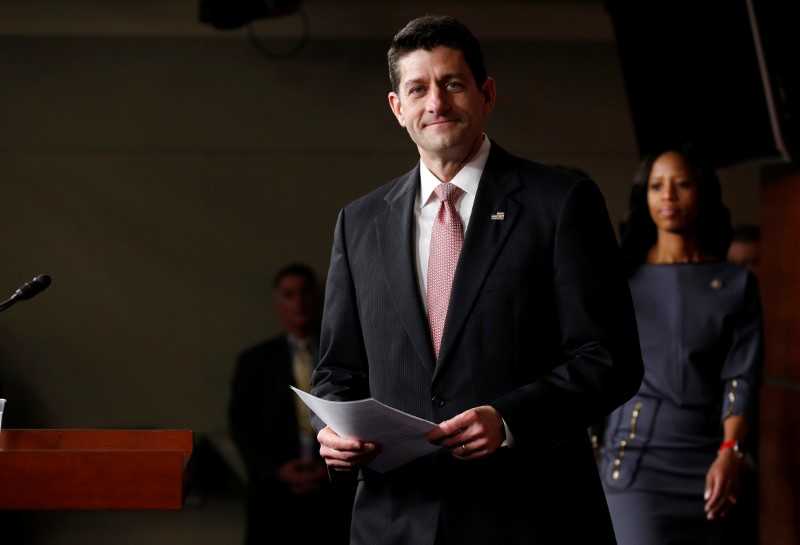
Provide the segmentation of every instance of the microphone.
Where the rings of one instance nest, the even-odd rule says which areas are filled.
[[[36,276],[32,281],[26,283],[14,292],[10,299],[9,299],[0,305],[0,311],[2,311],[9,307],[18,301],[29,299],[33,297],[48,287],[51,283],[51,277],[46,274]]]
[[[18,288],[12,297],[12,299],[17,299],[21,300],[30,299],[48,287],[51,283],[51,277],[45,273],[36,277],[31,281]]]

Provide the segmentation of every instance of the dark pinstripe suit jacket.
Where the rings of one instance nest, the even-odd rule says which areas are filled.
[[[286,485],[276,478],[279,467],[289,460],[300,457],[299,429],[294,394],[288,386],[295,385],[289,341],[284,333],[248,348],[239,354],[233,376],[228,411],[230,433],[245,464],[248,474],[245,543],[250,544],[264,544],[288,534],[294,535],[299,542],[315,542],[324,538],[327,545],[339,545],[346,542],[348,526],[346,518],[352,504],[353,484],[348,474],[342,474],[335,486],[324,487],[320,492],[297,496],[290,493]],[[308,517],[316,517],[319,524],[306,524]]]
[[[504,418],[514,438],[514,448],[502,448],[488,458],[460,461],[444,449],[386,474],[362,470],[352,525],[351,545],[409,544],[418,545],[525,544],[615,543],[586,428],[632,396],[640,385],[643,370],[635,319],[628,286],[620,267],[617,244],[602,195],[596,185],[571,173],[512,156],[494,142],[477,193],[455,276],[439,359],[435,360],[414,266],[414,206],[420,178],[419,167],[344,207],[337,220],[325,299],[320,362],[313,378],[313,393],[329,400],[347,400],[371,397],[424,419],[439,422],[484,403],[494,406]],[[313,417],[317,429],[325,424]]]
[[[230,432],[242,456],[252,481],[256,483],[272,481],[278,467],[288,460],[299,456],[299,432],[292,391],[288,388],[295,383],[292,373],[292,363],[289,342],[285,333],[246,349],[238,356],[232,382],[232,387],[228,410]]]

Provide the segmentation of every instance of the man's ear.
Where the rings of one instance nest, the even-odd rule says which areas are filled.
[[[402,109],[402,105],[399,96],[393,92],[388,93],[388,99],[392,112],[395,116],[399,124],[404,127],[405,123],[403,114]]]
[[[484,98],[484,114],[490,114],[493,110],[496,98],[496,83],[494,79],[488,76],[481,89],[482,94]]]

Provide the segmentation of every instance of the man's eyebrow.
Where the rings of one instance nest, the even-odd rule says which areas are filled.
[[[423,83],[423,79],[410,79],[403,82],[402,87],[405,89],[407,89]]]
[[[463,72],[455,71],[443,74],[440,78],[437,78],[437,81],[449,81],[455,79],[463,79],[467,77]],[[421,84],[425,84],[428,78],[414,78],[404,81],[401,86],[402,88],[407,89]]]

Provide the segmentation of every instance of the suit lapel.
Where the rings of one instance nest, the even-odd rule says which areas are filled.
[[[375,224],[380,255],[379,263],[389,288],[390,294],[398,315],[421,360],[432,374],[435,365],[429,328],[420,296],[415,265],[416,261],[413,239],[415,217],[413,208],[416,204],[417,188],[420,182],[419,165],[400,179],[385,198],[388,206],[384,212],[375,218]]]
[[[449,353],[454,347],[454,342],[468,317],[485,279],[504,245],[521,211],[521,205],[509,196],[521,185],[518,177],[504,167],[508,155],[494,143],[480,182],[455,274],[440,350],[439,361],[445,361]]]

